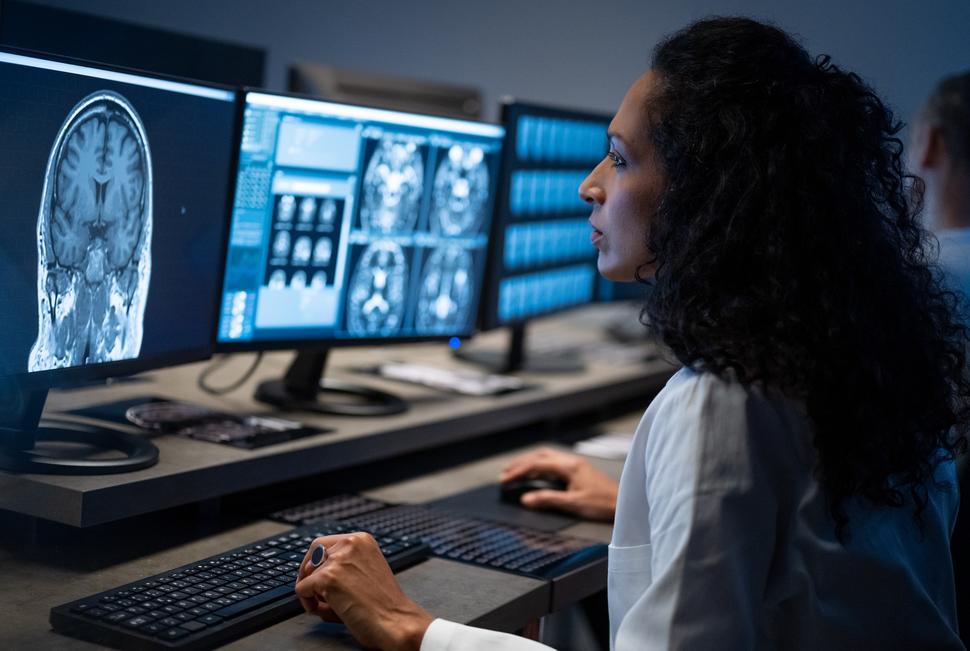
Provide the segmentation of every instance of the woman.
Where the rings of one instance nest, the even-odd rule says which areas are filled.
[[[652,403],[641,422],[620,482],[607,587],[614,649],[958,649],[948,540],[958,503],[952,459],[964,449],[970,382],[964,369],[966,332],[953,315],[954,299],[924,255],[927,237],[908,202],[911,184],[902,169],[898,126],[877,96],[854,75],[843,72],[824,57],[814,60],[782,31],[744,18],[700,21],[664,41],[655,50],[652,67],[627,93],[611,125],[609,153],[582,184],[602,275],[614,280],[655,279],[645,310],[650,326],[684,365]],[[295,589],[309,612],[340,618],[363,644],[388,649],[542,649],[536,642],[436,620],[402,594],[371,540],[361,534],[323,539],[331,557],[314,572],[305,564]]]

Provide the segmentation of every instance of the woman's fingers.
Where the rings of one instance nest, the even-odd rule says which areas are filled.
[[[578,499],[578,494],[574,492],[550,490],[535,490],[523,494],[521,498],[521,503],[528,508],[541,509],[558,509],[566,511],[575,512],[582,506]]]
[[[504,483],[518,478],[536,474],[548,474],[563,478],[568,481],[571,477],[576,464],[575,460],[569,458],[565,459],[555,458],[536,458],[504,472],[500,476],[500,481]]]

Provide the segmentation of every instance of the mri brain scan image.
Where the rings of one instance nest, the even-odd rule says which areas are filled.
[[[282,258],[289,257],[291,240],[289,232],[285,231],[279,231],[274,239],[273,248],[273,253],[275,257]]]
[[[424,269],[418,301],[416,328],[424,332],[457,332],[468,321],[470,305],[472,301],[472,256],[465,250],[457,246],[445,246],[436,249],[428,259]]]
[[[286,285],[286,275],[284,271],[280,269],[276,269],[271,273],[268,283],[268,287],[271,289],[283,289]]]
[[[422,194],[424,173],[421,152],[413,142],[399,142],[387,138],[382,140],[371,156],[363,180],[363,203],[361,209],[362,227],[366,230],[384,234],[411,230],[416,222]]]
[[[323,237],[317,241],[314,249],[313,258],[314,265],[321,266],[328,266],[331,260],[333,248],[332,242],[329,238]]]
[[[432,227],[445,236],[454,236],[474,232],[481,223],[485,212],[489,188],[489,174],[482,149],[476,146],[464,147],[456,144],[450,148],[438,167],[433,184],[432,205]]]
[[[299,221],[302,223],[310,223],[314,220],[317,206],[316,200],[311,197],[304,197],[300,203],[299,216]]]
[[[278,219],[282,222],[291,222],[295,213],[296,201],[292,195],[284,195],[279,198],[278,215]]]
[[[136,358],[141,350],[145,311],[151,272],[152,204],[152,161],[144,125],[132,105],[122,95],[101,90],[84,98],[70,111],[55,137],[46,169],[37,226],[38,278],[38,336],[29,354],[28,371],[35,371]]]
[[[293,247],[292,264],[295,266],[301,266],[309,264],[313,245],[310,237],[304,236],[300,236],[296,241]]]
[[[327,274],[321,271],[317,271],[313,276],[311,282],[311,289],[317,291],[321,291],[325,288],[327,281]]]
[[[408,264],[402,248],[392,241],[382,240],[369,245],[359,259],[350,284],[348,304],[348,329],[351,334],[359,336],[389,335],[400,329],[404,313],[406,284],[408,275]]]
[[[303,289],[306,287],[307,281],[306,275],[304,271],[296,271],[293,275],[290,282],[290,287],[294,289]]]
[[[333,199],[329,198],[322,201],[319,211],[319,223],[323,226],[332,227],[335,221],[337,210],[337,204]]]

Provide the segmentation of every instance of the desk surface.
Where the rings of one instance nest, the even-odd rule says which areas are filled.
[[[30,548],[5,546],[0,552],[0,606],[4,614],[4,624],[0,629],[0,649],[32,648],[81,650],[99,648],[95,645],[54,634],[46,621],[50,607],[181,565],[284,530],[286,526],[268,521],[259,521],[120,562],[95,558],[70,558],[76,551],[69,539]],[[397,575],[405,592],[433,614],[456,621],[512,632],[548,613],[549,583],[440,559],[430,559]],[[368,491],[369,496],[390,501],[418,503],[494,482],[499,469],[523,448],[425,476]],[[230,644],[229,649],[357,649],[355,643],[337,628],[311,617],[297,616]],[[612,526],[604,523],[580,522],[564,532],[598,541],[608,541]],[[632,430],[641,414],[636,413],[600,428]],[[618,478],[623,463],[618,461],[592,460],[598,467]],[[122,537],[104,540],[105,549],[122,550],[127,541]],[[9,539],[9,531],[0,540]]]
[[[355,373],[353,369],[371,366],[392,358],[457,368],[461,366],[441,343],[362,349],[348,348],[332,351],[327,374],[396,393],[411,402],[411,411],[392,417],[346,417],[300,414],[292,416],[308,424],[331,428],[335,431],[251,451],[173,436],[155,437],[161,459],[155,467],[131,473],[85,477],[0,474],[0,508],[73,526],[86,527],[286,481],[371,462],[542,421],[561,419],[610,404],[642,397],[644,407],[671,374],[674,366],[661,359],[643,362],[644,347],[630,346],[629,357],[602,354],[602,347],[586,355],[587,371],[569,374],[521,376],[535,388],[495,397],[465,397]],[[240,389],[222,398],[202,394],[196,387],[200,363],[152,373],[141,380],[107,387],[51,393],[47,409],[62,411],[139,396],[152,395],[191,401],[234,413],[274,413],[251,398],[258,382],[283,375],[292,354],[268,354],[254,377]],[[603,341],[602,324],[618,311],[611,306],[598,306],[533,324],[529,333],[534,339],[588,345]],[[506,333],[494,332],[475,339],[474,346],[503,346]]]

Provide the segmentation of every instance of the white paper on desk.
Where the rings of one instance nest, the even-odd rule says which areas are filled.
[[[623,460],[627,457],[635,434],[627,432],[610,432],[585,440],[577,442],[574,446],[574,450],[580,454],[606,459]]]

